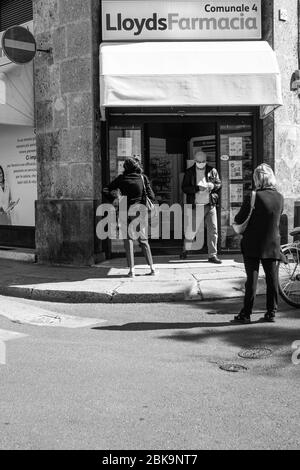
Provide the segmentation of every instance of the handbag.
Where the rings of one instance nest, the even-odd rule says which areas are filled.
[[[256,195],[256,191],[252,191],[251,200],[250,211],[248,216],[244,222],[240,224],[238,224],[235,222],[233,222],[232,226],[234,230],[237,234],[242,234],[246,229],[253,211],[254,210]]]
[[[143,199],[142,197],[143,203],[149,212],[151,212],[155,210],[155,206],[154,204],[149,197],[148,197],[146,188],[145,183],[145,181],[143,175],[141,175],[143,183]]]

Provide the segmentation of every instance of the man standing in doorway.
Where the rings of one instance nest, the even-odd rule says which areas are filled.
[[[196,222],[195,226],[189,222],[185,235],[183,250],[180,257],[182,259],[187,259],[187,252],[197,233],[201,224],[206,223],[207,229],[208,261],[217,264],[223,263],[217,256],[218,227],[216,206],[219,198],[218,193],[221,187],[221,182],[217,170],[207,165],[207,156],[204,151],[198,150],[194,155],[195,164],[186,170],[181,188],[186,195],[186,203],[193,206],[192,215]],[[197,205],[203,205],[204,213],[204,220],[197,220],[196,213],[196,209]]]

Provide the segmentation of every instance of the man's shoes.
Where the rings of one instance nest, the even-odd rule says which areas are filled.
[[[217,256],[213,256],[208,258],[208,262],[216,264],[222,264],[222,262]]]
[[[180,254],[180,259],[183,260],[187,259],[187,253],[188,252],[184,251]]]
[[[259,319],[259,322],[265,322],[274,323],[275,321],[275,314],[273,313],[266,313],[263,317]]]
[[[250,324],[251,322],[250,316],[247,316],[242,313],[239,313],[238,315],[234,317],[234,319],[230,322],[235,323],[246,324]]]

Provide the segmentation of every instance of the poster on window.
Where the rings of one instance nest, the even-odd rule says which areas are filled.
[[[33,127],[13,126],[8,126],[0,125],[0,144],[1,148],[0,157],[0,225],[27,226],[35,226],[35,201],[37,198],[37,176],[36,153],[36,139]]]
[[[238,161],[231,161],[229,164],[229,179],[243,179],[243,170],[242,161],[240,160]]]
[[[123,138],[118,138],[117,145],[117,156],[120,157],[131,157],[132,155],[132,149],[133,147],[132,142],[132,138],[128,138],[127,137]]]
[[[243,201],[243,184],[230,184],[230,202],[233,203],[242,203]]]
[[[243,138],[241,137],[229,137],[229,156],[243,156]]]

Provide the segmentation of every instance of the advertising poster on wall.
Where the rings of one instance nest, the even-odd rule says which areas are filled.
[[[36,152],[36,138],[32,127],[0,125],[0,225],[27,226],[35,226],[35,212],[34,205],[37,198],[37,175]]]
[[[230,202],[233,203],[242,203],[243,201],[243,185],[241,184],[230,184]]]
[[[229,137],[229,155],[232,156],[242,156],[243,154],[243,138],[241,137]]]
[[[243,174],[242,161],[240,160],[238,161],[231,161],[229,165],[229,179],[243,179]]]

